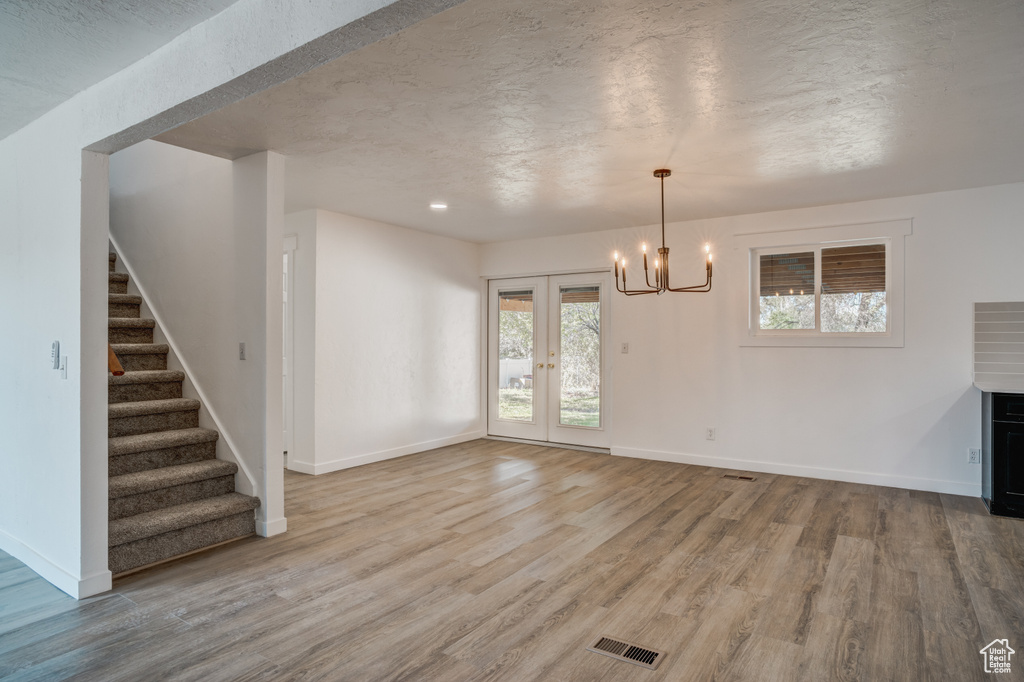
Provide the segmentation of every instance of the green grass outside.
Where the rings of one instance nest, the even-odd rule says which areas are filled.
[[[596,427],[600,425],[600,395],[586,394],[582,395],[572,394],[563,394],[561,408],[560,423],[564,425]],[[518,389],[504,388],[499,390],[499,406],[498,414],[499,418],[504,419],[523,421],[532,421],[532,407],[533,393],[532,389]]]

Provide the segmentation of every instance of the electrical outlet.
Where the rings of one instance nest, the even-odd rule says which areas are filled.
[[[246,360],[246,344],[243,342],[239,342],[239,360]]]
[[[706,439],[711,441],[715,440],[716,436],[716,429],[713,427],[706,427]]]
[[[968,451],[968,463],[977,464],[981,462],[981,449],[975,448],[970,448]]]
[[[621,353],[624,354],[628,354],[629,352],[629,346],[628,342],[623,342],[621,345]]]

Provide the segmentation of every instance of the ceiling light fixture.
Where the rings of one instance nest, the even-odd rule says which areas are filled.
[[[646,243],[642,243],[644,273],[647,288],[631,290],[626,285],[626,261],[624,257],[620,259],[618,252],[614,253],[615,264],[614,269],[617,290],[629,296],[645,294],[661,294],[667,291],[676,292],[707,292],[711,290],[712,274],[712,257],[709,244],[705,244],[706,260],[706,282],[702,285],[674,288],[670,287],[669,272],[669,250],[665,245],[664,190],[664,178],[671,175],[671,171],[667,169],[659,169],[654,171],[654,177],[661,178],[661,205],[662,217],[661,224],[662,244],[654,258],[654,285],[650,282]],[[622,272],[622,285],[619,287],[619,276],[620,264]]]
[[[430,204],[430,208],[436,210],[444,210],[448,208],[447,204],[443,202],[433,202]]]

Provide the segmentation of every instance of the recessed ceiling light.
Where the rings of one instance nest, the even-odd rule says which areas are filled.
[[[430,208],[436,210],[444,210],[448,208],[447,204],[443,202],[433,202],[430,204]]]

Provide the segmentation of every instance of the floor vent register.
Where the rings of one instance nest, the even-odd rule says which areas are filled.
[[[601,636],[586,649],[590,651],[604,655],[653,670],[657,668],[666,654],[662,652],[606,636]]]

